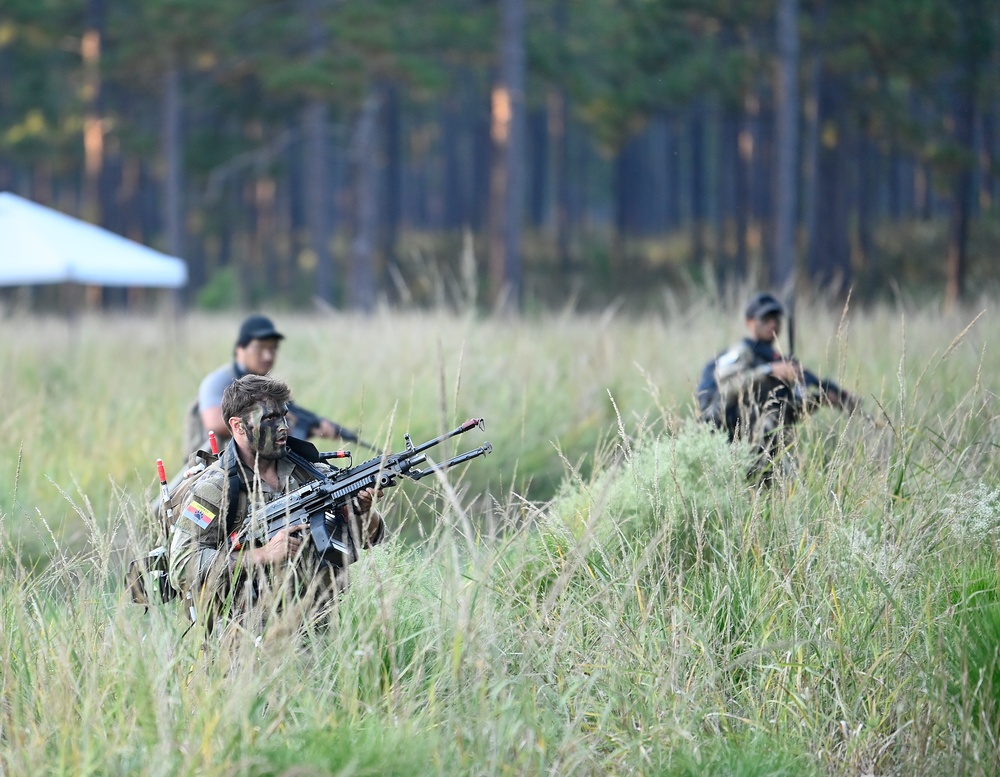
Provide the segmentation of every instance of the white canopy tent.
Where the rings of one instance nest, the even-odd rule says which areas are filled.
[[[71,283],[100,286],[180,288],[188,282],[187,266],[183,260],[166,255],[107,230],[7,192],[0,194],[0,286]]]

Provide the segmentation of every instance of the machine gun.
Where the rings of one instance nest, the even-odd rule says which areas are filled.
[[[347,518],[347,506],[359,493],[368,488],[382,489],[394,486],[401,477],[416,481],[430,474],[443,471],[493,451],[489,442],[443,461],[420,468],[427,460],[426,451],[446,440],[476,428],[484,429],[483,419],[472,418],[452,431],[415,446],[408,433],[404,435],[405,447],[401,452],[382,455],[348,468],[338,468],[331,465],[332,473],[312,467],[316,479],[252,512],[239,533],[240,544],[247,541],[265,545],[273,536],[286,527],[304,524],[308,526],[313,545],[320,562],[338,569],[345,567],[358,559],[357,548]],[[318,453],[317,459],[326,461],[351,455],[346,452]]]

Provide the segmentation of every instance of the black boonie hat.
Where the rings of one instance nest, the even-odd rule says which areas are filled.
[[[781,302],[772,294],[764,292],[753,295],[748,302],[745,311],[745,317],[748,319],[761,319],[768,315],[776,313],[780,316],[785,316],[785,309]]]
[[[268,318],[262,315],[252,315],[243,321],[240,327],[238,337],[236,344],[239,347],[245,347],[252,339],[263,339],[272,338],[283,339],[283,335],[277,331],[272,321]]]

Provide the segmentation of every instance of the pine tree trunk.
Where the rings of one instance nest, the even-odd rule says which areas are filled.
[[[352,243],[352,262],[350,307],[367,312],[374,310],[376,291],[375,287],[374,246],[377,230],[377,162],[376,127],[380,104],[379,95],[373,89],[365,99],[358,120],[353,144],[355,177],[355,216],[354,239]]]
[[[544,226],[546,218],[549,161],[548,134],[548,115],[543,107],[529,112],[528,125],[530,129],[530,164],[528,170],[528,211],[531,227],[537,230]]]
[[[795,265],[795,232],[798,203],[797,192],[799,95],[798,84],[799,45],[798,26],[798,0],[779,0],[777,15],[777,34],[778,60],[776,84],[776,174],[774,216],[774,255],[770,273],[772,285],[778,288],[784,287],[793,277]]]
[[[832,129],[820,146],[817,171],[818,182],[816,202],[816,226],[809,254],[808,271],[814,286],[839,294],[850,282],[849,229],[847,203],[850,185],[848,159],[845,154],[845,104],[843,84],[824,67],[820,84],[819,117],[821,125]]]
[[[383,154],[384,159],[382,195],[382,214],[380,234],[381,250],[385,268],[396,264],[396,249],[402,216],[402,200],[401,117],[399,90],[395,84],[388,83],[383,86],[382,102],[383,108],[382,115],[383,130],[382,135],[384,147]]]
[[[966,296],[968,225],[972,201],[973,176],[969,165],[962,165],[955,174],[950,209],[947,248],[945,308],[952,309]],[[975,101],[973,92],[970,88],[958,91],[955,97],[954,124],[954,139],[961,148],[971,153],[972,143],[972,130],[975,119]]]
[[[567,97],[562,90],[553,90],[549,95],[550,109],[549,113],[550,121],[549,129],[553,153],[553,169],[555,200],[555,212],[556,254],[560,275],[565,279],[570,271],[570,256],[569,251],[570,227],[569,143],[568,128],[569,114]]]
[[[182,164],[183,152],[181,136],[182,119],[181,114],[181,101],[180,72],[174,63],[164,70],[162,85],[162,137],[161,143],[164,170],[163,193],[163,217],[166,249],[169,254],[179,257],[184,255],[182,203]],[[196,272],[194,276],[200,281],[204,280]]]
[[[102,216],[100,204],[100,181],[104,164],[104,130],[102,113],[103,107],[100,67],[105,23],[104,0],[86,0],[84,24],[80,50],[83,69],[83,94],[84,108],[83,131],[84,172],[81,213],[84,219],[96,224],[102,224]]]
[[[981,144],[979,157],[980,175],[980,182],[978,198],[980,211],[989,211],[996,200],[996,174],[994,169],[997,164],[996,157],[996,117],[992,109],[982,112],[981,119]]]
[[[304,179],[307,220],[309,227],[309,247],[314,260],[314,296],[325,305],[333,305],[333,262],[330,247],[332,228],[330,213],[330,198],[328,173],[329,163],[326,138],[327,130],[326,105],[315,99],[309,102],[304,111],[303,122],[304,133],[305,171]]]
[[[693,267],[700,271],[704,262],[705,244],[704,234],[705,226],[705,160],[704,145],[705,123],[704,105],[697,101],[692,107],[689,125],[690,157],[691,237],[691,262]]]
[[[525,81],[526,77],[524,0],[501,0],[500,80],[493,92],[492,107],[492,136],[495,154],[491,183],[491,207],[490,272],[491,298],[495,306],[516,308],[520,306],[522,275],[520,250],[522,213],[524,198]]]

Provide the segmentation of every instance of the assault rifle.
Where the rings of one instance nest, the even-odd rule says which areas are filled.
[[[294,403],[289,403],[288,408],[289,414],[294,417],[295,424],[289,431],[289,435],[302,439],[308,439],[312,430],[320,425],[325,418]],[[372,444],[360,439],[356,433],[333,421],[328,421],[334,428],[339,438],[350,443],[356,443],[374,452],[380,450]]]
[[[878,429],[884,428],[885,422],[874,417],[864,409],[859,398],[843,389],[833,381],[817,377],[818,388],[821,393],[821,397],[809,396],[806,391],[806,387],[802,381],[797,381],[794,387],[794,394],[797,405],[799,413],[811,404],[817,406],[822,404],[822,397],[831,393],[839,397],[840,408],[850,413],[856,413]],[[795,325],[796,321],[794,287],[792,285],[785,302],[788,336],[788,353],[785,358],[792,361],[798,361],[795,355]]]
[[[332,473],[312,467],[316,479],[252,512],[239,533],[241,543],[248,540],[264,545],[277,533],[288,526],[307,525],[319,562],[340,569],[359,559],[357,549],[345,516],[347,504],[362,491],[369,488],[382,489],[394,486],[401,477],[416,481],[491,452],[493,447],[489,442],[443,461],[420,468],[427,460],[426,451],[446,440],[476,428],[484,429],[483,419],[472,418],[453,430],[419,445],[414,445],[408,433],[404,435],[405,447],[401,452],[382,455],[348,468],[331,467]],[[318,453],[316,459],[326,461],[351,455],[346,452]]]

